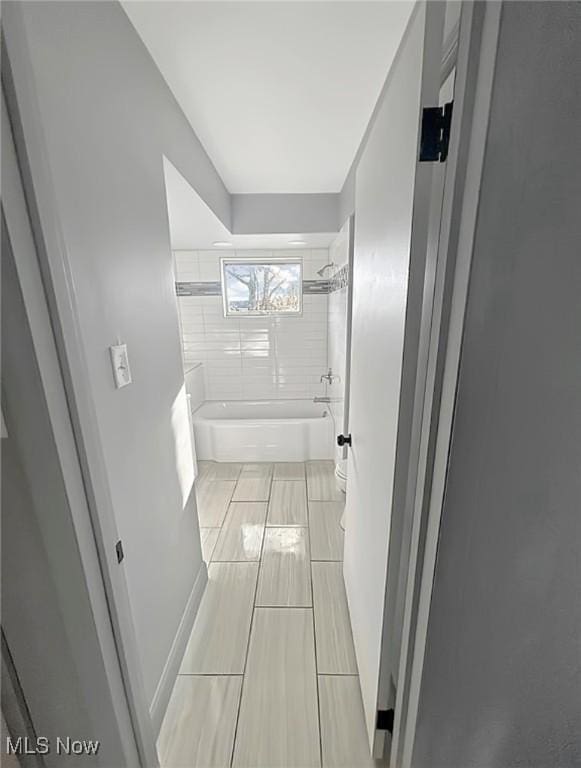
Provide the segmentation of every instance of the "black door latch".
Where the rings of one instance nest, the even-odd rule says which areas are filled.
[[[394,709],[381,710],[378,710],[377,715],[376,726],[377,730],[390,732],[388,733],[393,734],[394,718]]]
[[[345,435],[341,434],[337,436],[337,444],[342,447],[342,446],[346,445],[351,446],[352,444],[352,439],[351,434]]]

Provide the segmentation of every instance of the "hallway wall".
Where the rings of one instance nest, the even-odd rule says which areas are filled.
[[[170,653],[180,655],[178,629],[187,632],[195,610],[195,588],[205,571],[201,556],[195,498],[186,466],[189,429],[169,233],[162,156],[168,156],[187,178],[206,179],[208,196],[217,209],[230,206],[227,191],[211,174],[212,167],[179,107],[118,3],[110,2],[5,3],[2,18],[18,99],[27,99],[24,135],[43,130],[40,150],[49,170],[52,193],[43,198],[61,227],[70,295],[77,315],[90,391],[82,394],[94,407],[112,506],[125,553],[122,569],[126,578],[147,700],[156,712],[163,707],[163,688],[173,683]],[[118,390],[114,388],[108,347],[121,341],[127,344],[133,384]],[[48,252],[50,267],[63,285],[58,253]],[[32,83],[37,99],[25,95],[27,83]],[[41,165],[31,168],[34,179]]]
[[[426,647],[413,766],[419,768],[506,768],[513,766],[568,768],[581,765],[580,703],[581,699],[581,602],[578,595],[581,582],[581,429],[580,346],[581,226],[581,7],[579,3],[507,2],[502,5],[498,49],[473,251],[453,428]]]

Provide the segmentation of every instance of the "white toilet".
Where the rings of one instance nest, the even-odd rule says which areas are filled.
[[[343,459],[338,461],[337,462],[335,468],[335,480],[337,488],[344,494],[346,493],[347,473],[347,459]],[[345,529],[344,521],[345,513],[344,511],[340,521],[341,529]]]

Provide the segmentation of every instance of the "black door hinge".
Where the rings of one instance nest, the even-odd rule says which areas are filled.
[[[377,714],[376,729],[382,731],[386,731],[393,735],[394,717],[394,709],[381,710],[378,710]]]
[[[448,153],[453,105],[453,100],[442,107],[427,107],[423,109],[422,114],[420,149],[419,162],[443,162],[447,159]]]
[[[124,558],[124,554],[122,542],[120,539],[116,544],[115,547],[117,559],[118,563],[120,564]]]

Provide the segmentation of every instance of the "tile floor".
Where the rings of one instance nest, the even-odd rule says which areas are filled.
[[[209,580],[158,739],[161,768],[366,768],[377,764],[369,757],[357,671],[342,575],[343,533],[339,525],[344,498],[335,488],[332,462],[265,464],[219,464],[202,461],[196,484],[203,556],[208,565]]]

